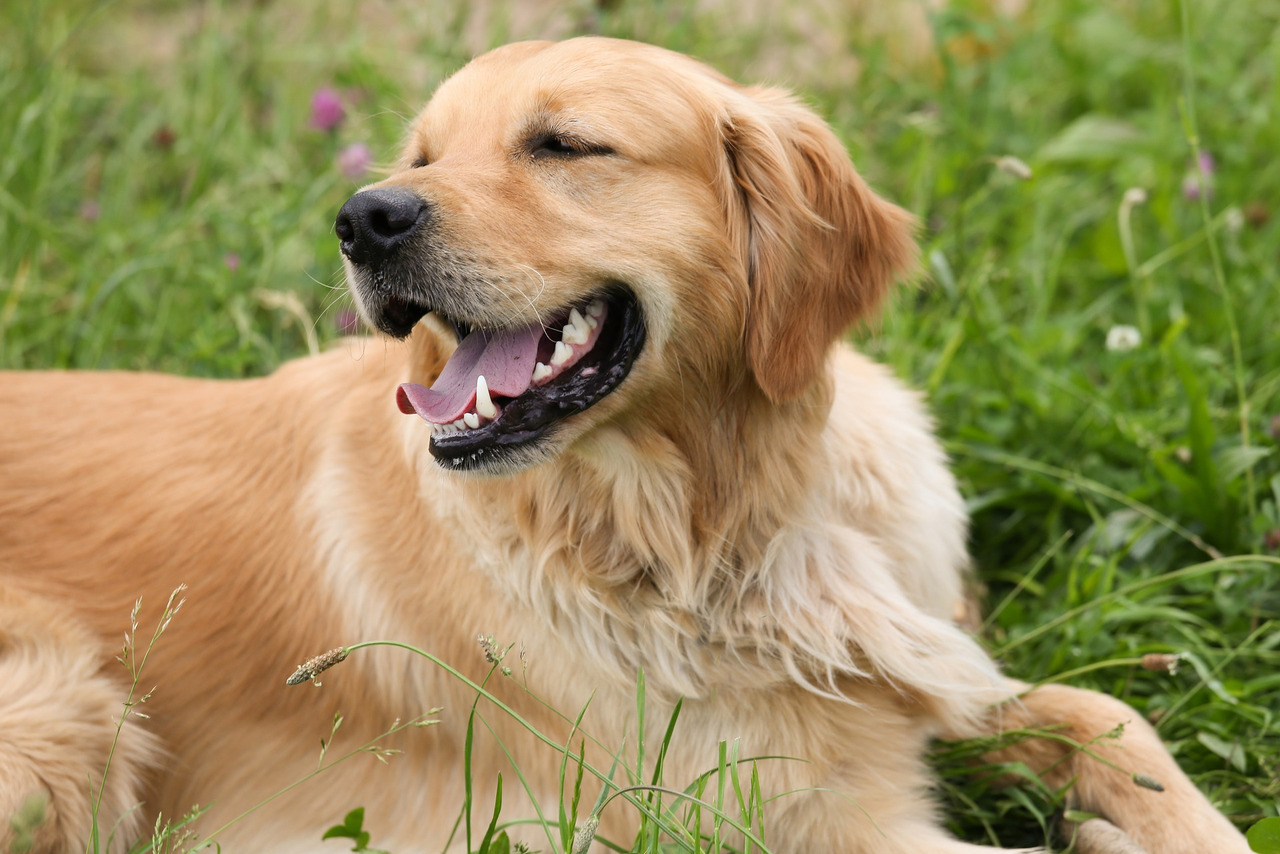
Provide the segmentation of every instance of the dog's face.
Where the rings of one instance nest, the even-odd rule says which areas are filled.
[[[450,470],[512,471],[554,456],[598,425],[621,418],[661,423],[664,431],[691,429],[725,405],[726,396],[756,394],[777,402],[797,398],[820,376],[828,346],[853,319],[869,310],[912,257],[909,217],[867,190],[835,137],[813,114],[777,91],[744,89],[686,57],[645,45],[601,39],[511,45],[480,57],[443,84],[414,124],[395,173],[350,198],[335,224],[356,301],[367,320],[393,337],[438,335],[448,328],[458,345],[438,377],[416,377],[397,392],[400,409],[428,421],[434,458]],[[443,323],[419,326],[429,312]]]

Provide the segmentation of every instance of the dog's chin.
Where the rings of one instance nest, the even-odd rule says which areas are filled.
[[[446,471],[491,476],[511,475],[555,458],[589,426],[589,409],[615,392],[628,376],[646,341],[646,327],[639,303],[628,288],[616,284],[517,327],[493,328],[471,319],[452,316],[412,299],[385,299],[368,318],[387,333],[403,338],[428,311],[433,311],[438,328],[453,329],[459,344],[431,387],[404,382],[396,392],[397,405],[403,413],[421,418],[421,428],[430,431],[429,451],[438,465]]]

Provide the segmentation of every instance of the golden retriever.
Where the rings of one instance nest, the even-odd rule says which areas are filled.
[[[214,804],[200,824],[206,834],[314,769],[313,746],[337,711],[346,715],[331,752],[358,747],[396,720],[442,706],[438,724],[387,741],[409,753],[386,764],[355,756],[216,835],[226,851],[336,851],[319,831],[359,804],[376,846],[402,852],[443,850],[459,813],[466,721],[476,694],[447,673],[397,648],[364,648],[312,689],[284,687],[289,668],[322,649],[380,637],[417,644],[480,680],[489,668],[476,634],[525,647],[528,668],[488,684],[532,725],[563,740],[573,723],[533,701],[523,686],[570,716],[587,707],[581,729],[636,762],[636,681],[643,671],[649,771],[675,701],[684,699],[663,775],[678,788],[715,766],[718,742],[736,740],[739,756],[790,756],[757,764],[773,852],[978,852],[941,829],[924,755],[929,739],[994,733],[1002,727],[1048,726],[1061,736],[1008,747],[1086,810],[1105,816],[1151,854],[1247,852],[1243,839],[1180,772],[1145,721],[1121,702],[1087,691],[1007,682],[980,646],[953,623],[966,568],[964,507],[918,396],[839,342],[844,329],[870,314],[915,258],[911,216],[871,192],[826,124],[783,91],[739,86],[694,60],[648,45],[590,38],[507,46],[478,58],[443,84],[414,123],[393,174],[348,200],[335,223],[352,291],[367,321],[405,343],[361,344],[291,363],[265,379],[225,382],[122,373],[6,374],[0,390],[0,817],[35,804],[45,820],[24,843],[36,851],[82,850],[127,683],[113,656],[136,596],[144,596],[137,650],[170,590],[185,582],[188,602],[150,655],[141,687],[155,692],[124,725],[99,807],[99,825],[119,842],[197,802]],[[498,773],[505,771],[504,818],[556,815],[561,756],[485,701],[472,748],[476,828],[486,825]],[[603,810],[599,834],[625,842],[638,819],[620,800]],[[540,829],[511,828],[536,848],[552,845]],[[1073,750],[1124,723],[1123,736]],[[1159,780],[1163,792],[1133,784],[1133,773]],[[533,796],[513,782],[508,750]]]

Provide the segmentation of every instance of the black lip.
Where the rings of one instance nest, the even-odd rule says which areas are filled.
[[[616,389],[629,373],[646,340],[646,329],[638,303],[629,291],[617,290],[605,296],[609,309],[604,328],[591,351],[569,371],[544,386],[532,387],[517,398],[500,400],[501,410],[497,419],[479,428],[431,437],[430,451],[440,465],[451,470],[460,471],[499,466],[505,461],[514,461],[528,451],[556,422],[587,409]],[[593,374],[583,375],[583,369],[596,368]]]
[[[404,339],[410,334],[415,326],[431,309],[419,302],[395,296],[388,296],[381,303],[374,319],[376,325],[381,331],[398,339]]]

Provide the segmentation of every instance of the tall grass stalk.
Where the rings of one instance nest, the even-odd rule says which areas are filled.
[[[151,691],[138,695],[139,685],[149,656],[170,624],[185,602],[185,598],[179,598],[187,587],[183,583],[172,591],[140,657],[137,653],[137,632],[143,598],[138,598],[130,614],[130,629],[126,634],[121,654],[116,658],[130,673],[130,687],[120,716],[117,720],[112,740],[92,804],[90,836],[85,851],[97,854],[105,847],[110,849],[114,831],[113,827],[104,844],[99,823],[102,800],[113,760],[125,722],[132,715],[144,719],[148,716],[137,709],[153,695]]]
[[[1190,0],[1178,0],[1182,43],[1184,93],[1179,103],[1185,125],[1187,141],[1191,149],[1193,168],[1199,181],[1198,204],[1211,261],[1214,281],[1219,293],[1222,312],[1229,330],[1241,442],[1246,454],[1245,470],[1247,507],[1251,524],[1257,512],[1254,479],[1254,464],[1248,453],[1251,447],[1250,400],[1246,390],[1246,375],[1243,357],[1241,339],[1231,292],[1226,279],[1216,232],[1212,227],[1213,219],[1209,206],[1209,177],[1203,167],[1199,128],[1196,116],[1195,54],[1192,45],[1192,28],[1190,14]]]

